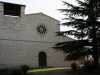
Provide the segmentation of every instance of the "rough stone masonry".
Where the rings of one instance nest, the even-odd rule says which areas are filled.
[[[72,61],[64,61],[65,54],[64,54],[61,52],[56,52],[50,47],[52,47],[58,42],[69,41],[71,41],[74,40],[68,37],[65,37],[65,38],[54,36],[56,35],[55,31],[56,32],[60,31],[60,26],[57,24],[61,24],[59,23],[61,22],[49,16],[42,13],[25,14],[25,7],[27,6],[23,5],[10,3],[2,2],[0,2],[0,67],[3,68],[17,66],[15,67],[26,64],[30,66],[31,67],[43,67],[41,66],[50,67],[57,67],[70,66],[70,65]]]

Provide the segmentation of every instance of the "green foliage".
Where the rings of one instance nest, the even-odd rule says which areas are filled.
[[[73,63],[72,62],[71,67],[75,72],[77,69],[77,64],[76,63]]]
[[[26,74],[30,67],[27,65],[23,65],[22,64],[21,69],[24,75],[25,74]]]
[[[99,21],[100,17],[100,0],[76,0],[77,4],[78,5],[75,5],[68,3],[64,1],[63,2],[65,6],[66,4],[67,8],[65,9],[59,9],[60,11],[66,15],[67,16],[63,19],[67,20],[67,22],[61,24],[61,25],[70,26],[74,29],[62,32],[56,32],[57,34],[57,36],[62,36],[66,37],[68,35],[72,35],[78,40],[69,41],[68,43],[68,41],[55,44],[53,48],[58,51],[62,51],[68,55],[66,58],[66,60],[76,60],[82,56],[91,55],[94,57],[94,61],[98,64],[98,52],[97,47],[99,46],[98,42],[100,42],[100,39],[98,39],[97,35],[100,34],[100,19]]]
[[[87,60],[84,64],[84,68],[87,72],[92,73],[94,69],[95,65],[94,66],[94,62],[88,61]]]
[[[68,53],[68,54],[65,59],[66,60],[77,60],[79,57],[89,55],[87,54],[92,54],[92,50],[91,47],[84,47],[84,45],[88,45],[86,46],[91,45],[90,41],[89,43],[88,40],[76,40],[74,41],[64,42],[58,43],[52,48],[56,49],[58,51],[63,51],[63,53]]]

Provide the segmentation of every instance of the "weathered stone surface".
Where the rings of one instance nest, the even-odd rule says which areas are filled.
[[[60,31],[60,26],[56,24],[58,24],[60,23],[59,21],[48,16],[42,13],[30,14],[25,15],[23,12],[25,7],[23,5],[21,8],[21,15],[23,16],[19,17],[7,16],[1,15],[4,14],[0,12],[0,65],[15,66],[19,66],[23,64],[26,64],[30,66],[31,67],[39,67],[39,61],[38,56],[39,52],[44,52],[46,53],[47,61],[47,66],[50,67],[68,66],[70,66],[71,62],[67,61],[65,62],[64,60],[65,54],[64,54],[61,52],[56,52],[51,48],[55,43],[63,41],[70,41],[74,40],[68,37],[64,38],[55,36],[56,34],[54,33]],[[36,27],[41,24],[42,24],[46,26],[47,31],[46,33],[42,35],[37,32]],[[2,5],[4,4],[0,3],[0,7],[0,11],[3,10],[3,6],[1,6]]]

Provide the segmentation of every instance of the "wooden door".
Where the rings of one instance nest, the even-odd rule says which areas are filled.
[[[47,59],[46,61],[47,57],[46,59],[46,53],[44,52],[40,52],[39,55],[39,67],[46,67],[47,65]]]

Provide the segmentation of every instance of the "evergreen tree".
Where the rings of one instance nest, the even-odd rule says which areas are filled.
[[[100,0],[77,0],[75,1],[79,4],[77,6],[64,1],[63,2],[65,6],[66,4],[67,8],[65,9],[58,9],[66,15],[65,21],[66,19],[67,21],[67,22],[61,24],[63,25],[70,26],[74,29],[62,32],[57,32],[57,36],[63,36],[70,35],[74,35],[77,40],[71,41],[62,42],[55,44],[53,48],[58,51],[62,51],[67,54],[65,61],[66,60],[77,60],[79,57],[84,56],[92,55],[96,64],[98,65],[96,66],[99,66],[98,61],[98,49],[97,42],[99,37],[96,36],[99,34],[100,34],[100,19],[99,21],[100,15]]]

